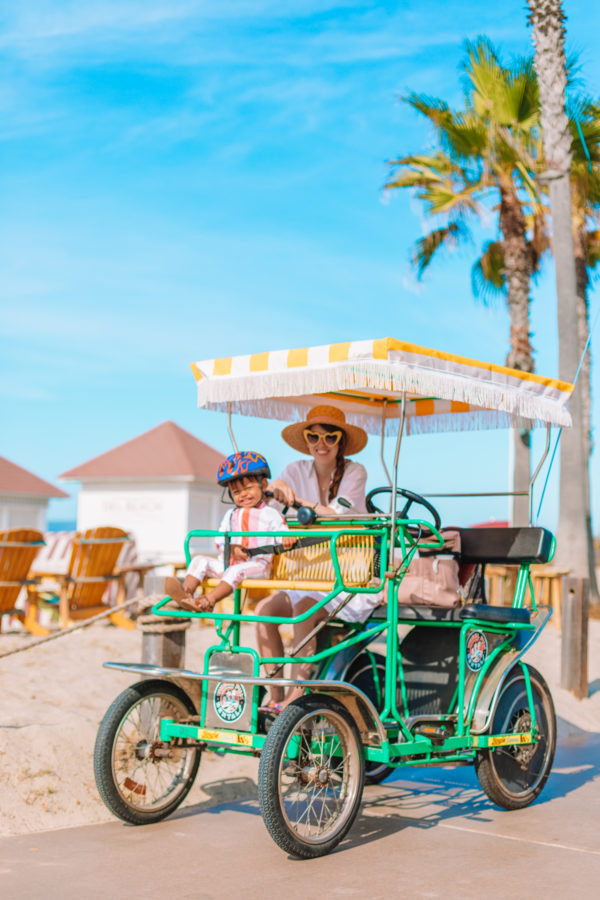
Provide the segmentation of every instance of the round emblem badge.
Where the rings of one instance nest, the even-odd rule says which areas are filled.
[[[467,665],[471,671],[476,672],[481,669],[488,655],[488,646],[486,637],[484,633],[480,631],[471,631],[467,638],[466,645],[466,659]]]
[[[243,686],[238,683],[228,683],[220,682],[216,688],[213,699],[214,707],[217,714],[224,722],[231,723],[237,721],[242,715],[244,711],[246,703],[246,693]]]

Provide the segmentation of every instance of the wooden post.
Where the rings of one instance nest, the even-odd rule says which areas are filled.
[[[167,632],[160,630],[147,631],[144,624],[139,625],[142,635],[142,663],[170,668],[184,668],[185,659],[186,633],[185,629]]]
[[[184,668],[185,663],[186,631],[191,625],[190,619],[153,616],[149,613],[140,615],[137,620],[138,629],[142,632],[142,662],[146,664],[169,668]],[[148,607],[164,597],[163,585],[164,577],[152,574],[146,576],[144,580],[144,593]]]
[[[588,696],[588,631],[589,609],[589,580],[585,578],[568,577],[563,578],[562,608],[561,612],[562,628],[561,655],[561,687],[573,693],[579,700]]]

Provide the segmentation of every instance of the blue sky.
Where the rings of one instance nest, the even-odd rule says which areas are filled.
[[[19,4],[0,2],[0,181],[1,187],[0,454],[57,484],[58,474],[170,418],[222,451],[229,452],[225,418],[197,410],[190,361],[209,357],[388,335],[501,363],[507,351],[508,319],[502,302],[488,309],[472,298],[469,276],[477,245],[441,258],[419,284],[409,266],[410,247],[424,227],[418,204],[408,195],[382,196],[389,158],[430,145],[425,125],[398,98],[411,89],[461,102],[459,67],[464,39],[486,33],[508,58],[532,49],[523,0],[498,4],[467,2],[390,3],[247,0],[213,2],[136,0],[69,2],[26,0]],[[498,433],[413,437],[406,442],[400,482],[416,491],[501,490],[508,486],[508,434]],[[569,45],[579,52],[587,89],[600,96],[600,62],[595,53],[600,17],[598,6],[565,0]],[[533,340],[538,371],[552,376],[557,370],[553,272],[549,264],[533,291]],[[239,442],[267,452],[276,471],[293,457],[274,423],[239,419]],[[440,506],[446,518],[463,522],[507,515],[505,501]],[[363,456],[372,485],[383,483],[375,440]],[[52,502],[51,518],[71,518],[74,501]],[[541,520],[555,525],[556,508],[554,482]],[[491,218],[480,238],[495,236]],[[600,479],[598,453],[592,470],[596,485]],[[600,305],[597,292],[592,295],[593,315]]]

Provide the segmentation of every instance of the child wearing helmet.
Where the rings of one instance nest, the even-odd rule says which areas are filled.
[[[215,539],[219,555],[218,559],[199,555],[192,558],[182,586],[177,578],[171,577],[165,579],[165,592],[182,608],[194,612],[211,611],[217,602],[231,594],[243,579],[268,579],[273,559],[271,554],[251,556],[247,551],[280,540],[286,548],[292,547],[295,539],[291,537],[272,538],[264,537],[235,537],[230,540],[230,560],[224,561],[224,539],[220,536]],[[287,523],[281,514],[266,504],[264,494],[271,473],[267,461],[261,454],[242,450],[227,457],[220,465],[217,474],[218,483],[227,488],[235,506],[225,514],[219,528],[220,532],[239,531],[282,531],[288,529]],[[199,597],[194,596],[195,591],[206,577],[220,577],[219,585]]]

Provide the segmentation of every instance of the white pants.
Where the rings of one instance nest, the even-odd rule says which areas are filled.
[[[375,593],[359,593],[352,597],[339,613],[337,618],[347,621],[362,622],[366,620],[374,608],[380,605],[383,600],[383,592]],[[311,591],[290,590],[284,592],[288,595],[293,611],[302,598],[307,597],[315,603],[327,595],[323,592]],[[325,605],[325,610],[330,613],[337,607],[350,592],[343,591]]]
[[[215,558],[198,555],[192,558],[187,573],[202,582],[207,577],[214,577],[227,582],[234,590],[243,579],[269,579],[272,560],[268,557],[258,556],[244,562],[230,566],[224,571],[222,557]]]

